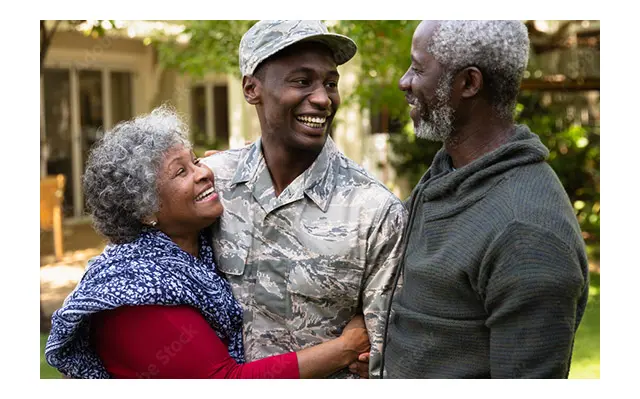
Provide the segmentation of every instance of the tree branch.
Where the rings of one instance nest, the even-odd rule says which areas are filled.
[[[40,20],[41,45],[40,48],[40,72],[42,75],[43,71],[44,61],[53,36],[55,33],[61,21],[57,20],[54,25],[49,32],[47,32],[45,20]]]
[[[552,33],[548,33],[538,30],[535,26],[535,21],[529,19],[525,24],[529,33],[531,44],[534,52],[540,54],[558,49],[571,47],[566,42],[568,37],[567,32],[572,25],[576,23],[582,22],[582,20],[570,20],[564,21],[556,31]]]

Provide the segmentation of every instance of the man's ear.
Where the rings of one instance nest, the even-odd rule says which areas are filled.
[[[256,105],[260,103],[261,87],[261,82],[256,77],[252,76],[244,76],[242,80],[244,97],[249,104]]]
[[[483,87],[483,76],[481,71],[476,67],[471,66],[461,71],[461,98],[470,98],[476,96],[480,92]]]

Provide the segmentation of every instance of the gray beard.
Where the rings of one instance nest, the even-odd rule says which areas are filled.
[[[427,117],[421,117],[415,129],[417,137],[438,142],[445,142],[451,137],[453,130],[454,111],[452,107],[448,105],[444,105],[434,109],[430,110]],[[421,111],[418,115],[422,115]]]
[[[436,105],[431,108],[425,116],[422,110],[422,104],[419,104],[418,115],[420,115],[420,119],[415,129],[417,137],[438,142],[446,142],[451,136],[453,131],[454,109],[448,104],[451,94],[451,83],[454,76],[450,73],[445,73],[441,78],[438,83],[436,91]]]

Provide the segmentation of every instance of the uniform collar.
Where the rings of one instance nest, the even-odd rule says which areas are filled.
[[[337,175],[339,168],[339,151],[331,137],[328,137],[322,150],[313,163],[308,169],[303,172],[303,181],[304,193],[324,212],[326,212],[337,182]],[[233,185],[250,182],[258,178],[257,174],[262,170],[262,173],[269,173],[262,153],[262,148],[261,139],[259,139],[251,145],[249,150],[244,157],[240,160],[239,165],[230,184]]]

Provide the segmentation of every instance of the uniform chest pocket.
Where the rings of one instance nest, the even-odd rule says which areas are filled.
[[[221,251],[215,255],[216,265],[217,269],[226,275],[231,276],[243,276],[245,268],[246,262],[245,264],[246,255],[242,253],[225,253]]]
[[[227,227],[225,231],[222,221],[212,226],[213,238],[212,243],[214,254],[214,259],[218,270],[229,276],[237,276],[242,277],[244,273],[249,250],[248,249],[251,243],[250,238],[246,233],[236,233]]]
[[[320,299],[347,299],[358,300],[363,273],[363,270],[355,265],[337,257],[319,255],[311,259],[293,262],[288,276],[287,285],[288,291],[301,296]]]

